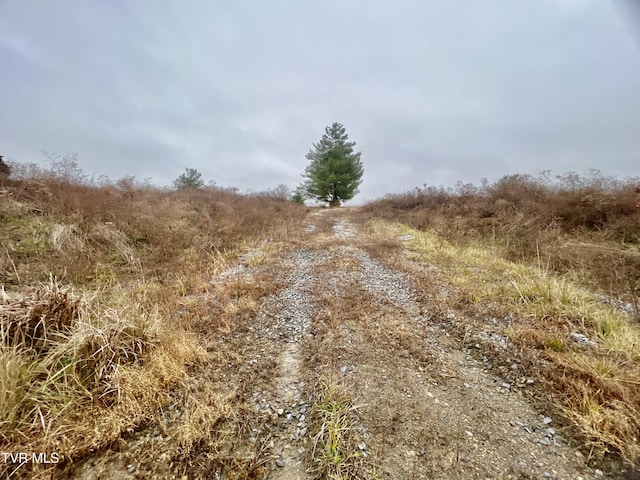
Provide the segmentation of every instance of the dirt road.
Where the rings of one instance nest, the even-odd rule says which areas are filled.
[[[288,479],[343,478],[426,479],[594,479],[610,475],[588,466],[553,410],[531,399],[540,398],[535,378],[529,376],[517,353],[510,351],[505,338],[470,328],[463,338],[448,327],[461,320],[454,310],[435,318],[420,282],[429,282],[428,266],[414,260],[403,245],[398,233],[376,233],[350,220],[349,211],[333,209],[310,213],[302,236],[279,249],[279,256],[263,264],[246,257],[243,265],[213,281],[232,281],[245,286],[261,278],[273,279],[269,293],[261,297],[254,315],[246,315],[236,328],[209,336],[209,351],[226,353],[218,369],[200,373],[200,385],[181,394],[174,409],[165,409],[164,426],[152,426],[131,436],[124,444],[73,469],[75,478],[255,478]],[[170,449],[173,433],[197,403],[184,397],[202,390],[211,390],[213,397],[232,406],[232,411],[215,423],[215,435],[230,439],[215,452],[197,443],[179,457]],[[447,286],[431,285],[429,290],[447,296]],[[490,357],[486,345],[503,354]]]

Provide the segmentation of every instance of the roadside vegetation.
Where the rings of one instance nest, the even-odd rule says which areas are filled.
[[[249,249],[264,249],[264,239],[286,239],[306,213],[304,208],[276,196],[240,195],[231,190],[210,187],[173,190],[159,189],[130,177],[113,182],[105,178],[90,180],[82,171],[75,157],[53,160],[50,170],[34,165],[11,164],[11,176],[0,179],[0,441],[4,452],[58,452],[61,466],[117,444],[118,440],[160,417],[164,409],[188,384],[190,376],[212,362],[220,361],[221,352],[206,351],[204,337],[222,329],[229,329],[244,309],[242,285],[216,285],[213,279]],[[205,444],[224,419],[235,415],[222,396],[200,394],[197,408],[190,409],[191,418],[175,436],[177,448],[189,452]],[[34,476],[53,466],[30,464],[23,466],[2,464],[2,474]],[[216,301],[205,295],[216,289]]]
[[[0,441],[4,452],[58,453],[59,464],[2,464],[0,474],[14,478],[82,477],[88,470],[107,479],[115,472],[154,472],[159,478],[218,475],[224,478],[261,478],[278,464],[270,444],[282,413],[258,410],[280,365],[267,335],[255,324],[265,298],[282,288],[282,273],[291,267],[284,254],[302,246],[333,254],[317,275],[324,283],[316,294],[312,347],[304,351],[302,379],[314,385],[305,468],[318,478],[379,478],[375,454],[385,449],[384,435],[364,437],[363,423],[386,425],[409,397],[401,378],[371,412],[355,392],[350,367],[371,364],[373,382],[358,383],[361,393],[390,383],[379,371],[403,361],[423,374],[442,375],[427,346],[430,334],[386,301],[363,289],[361,277],[349,277],[361,268],[362,258],[343,254],[354,250],[348,222],[320,214],[304,233],[307,209],[295,203],[295,195],[285,186],[248,196],[204,183],[198,171],[188,168],[171,189],[161,189],[129,177],[116,181],[86,177],[74,156],[52,157],[51,168],[14,164],[0,177]],[[357,244],[373,256],[409,274],[418,295],[414,312],[441,326],[446,337],[433,340],[473,355],[493,357],[497,375],[513,375],[514,393],[533,394],[541,404],[551,400],[572,430],[566,437],[583,439],[582,451],[598,465],[606,452],[617,452],[629,464],[639,465],[640,403],[640,182],[636,179],[617,181],[594,172],[587,176],[510,176],[483,186],[461,185],[454,189],[426,187],[381,199],[345,213],[369,233]],[[414,433],[401,431],[397,437],[412,441]],[[426,460],[410,443],[416,462]]]
[[[440,236],[455,245],[470,245],[474,240],[490,246],[502,257],[509,260],[529,262],[554,273],[578,273],[583,282],[605,294],[628,303],[628,308],[636,317],[640,316],[640,254],[638,250],[640,243],[640,178],[616,180],[594,170],[587,175],[572,173],[556,176],[546,172],[537,177],[526,175],[512,175],[504,177],[493,184],[484,182],[482,186],[461,183],[455,188],[425,186],[403,194],[389,195],[366,206],[366,210],[382,218],[397,220],[417,229],[437,232]]]
[[[362,478],[360,473],[363,454],[358,448],[354,439],[355,413],[355,407],[347,392],[336,381],[329,378],[320,380],[318,390],[318,398],[313,409],[312,416],[316,421],[312,452],[313,470],[319,478],[327,478],[337,480],[355,478]]]
[[[514,175],[480,187],[459,184],[455,189],[425,187],[400,195],[388,196],[365,206],[373,229],[385,228],[379,218],[398,224],[410,248],[425,267],[419,280],[426,296],[430,298],[428,308],[434,317],[453,324],[464,344],[474,328],[492,332],[509,339],[531,373],[537,376],[552,400],[582,435],[589,454],[595,455],[610,451],[619,452],[628,463],[637,465],[640,460],[640,382],[640,180],[634,178],[621,181],[608,178],[595,171],[585,176],[570,173],[559,177]],[[438,285],[449,285],[444,293]]]

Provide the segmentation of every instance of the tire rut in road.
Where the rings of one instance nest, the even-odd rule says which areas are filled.
[[[267,413],[269,417],[269,446],[273,460],[269,465],[269,478],[295,480],[309,478],[305,462],[309,443],[308,432],[308,417],[312,401],[312,394],[301,372],[301,348],[308,340],[308,329],[314,310],[311,293],[317,286],[312,272],[318,268],[318,263],[322,261],[322,254],[309,249],[294,250],[283,263],[291,269],[285,280],[286,287],[265,300],[252,328],[255,345],[267,345],[270,355],[277,359],[277,368],[268,385],[255,385],[251,394],[251,399],[262,414]]]

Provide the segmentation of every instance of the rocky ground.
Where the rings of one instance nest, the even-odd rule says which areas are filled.
[[[327,383],[338,385],[350,402],[349,441],[355,457],[345,462],[343,478],[426,479],[571,479],[624,478],[623,474],[590,465],[558,413],[544,403],[544,395],[518,355],[501,335],[469,327],[462,338],[451,327],[462,320],[454,310],[439,318],[428,315],[429,301],[410,272],[424,268],[405,251],[402,238],[377,238],[349,220],[348,210],[321,210],[309,215],[303,237],[280,249],[280,257],[265,266],[246,257],[242,265],[213,280],[251,283],[268,269],[274,288],[261,298],[256,314],[246,317],[237,328],[207,337],[209,351],[229,352],[215,370],[194,373],[196,385],[174,392],[174,403],[164,408],[162,420],[133,433],[113,448],[65,471],[72,478],[239,478],[310,479],[329,475],[317,455],[320,440],[317,407]],[[235,407],[214,433],[233,439],[216,451],[207,451],[194,445],[177,457],[171,443],[184,418],[195,405],[189,398],[209,389]],[[435,290],[446,296],[446,287],[436,285]]]

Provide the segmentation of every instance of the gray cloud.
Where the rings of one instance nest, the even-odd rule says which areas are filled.
[[[598,169],[617,175],[639,175],[640,111],[640,37],[634,27],[637,10],[621,4],[591,0],[503,2],[338,1],[296,2],[290,0],[221,2],[193,1],[34,1],[0,0],[0,146],[2,153],[19,161],[38,161],[40,149],[78,152],[87,172],[117,177],[130,173],[166,185],[186,167],[194,167],[220,184],[258,190],[285,183],[295,187],[306,164],[305,154],[332,121],[342,122],[361,151],[365,169],[361,199],[404,190],[424,183],[447,184],[498,178],[506,173]]]

